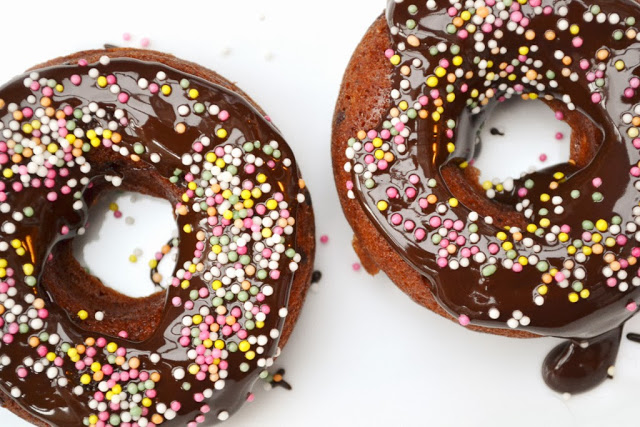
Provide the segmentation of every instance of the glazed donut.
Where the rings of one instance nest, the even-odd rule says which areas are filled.
[[[0,88],[0,340],[0,387],[4,406],[37,425],[141,426],[210,424],[225,420],[246,401],[254,399],[250,389],[259,377],[264,377],[290,334],[311,278],[314,249],[314,226],[310,198],[289,146],[261,110],[238,88],[212,71],[162,53],[130,49],[107,49],[80,53],[53,60]],[[109,289],[83,270],[71,254],[71,238],[84,232],[89,205],[103,192],[116,188],[167,198],[174,206],[179,235],[177,266],[167,290],[142,299],[129,298]]]
[[[418,302],[471,328],[517,337],[552,336],[570,339],[551,352],[543,364],[543,379],[556,391],[578,393],[598,385],[612,372],[624,323],[637,312],[640,293],[638,272],[640,208],[640,109],[639,5],[629,0],[602,2],[561,0],[432,0],[420,2],[388,1],[387,20],[382,17],[375,22],[357,49],[346,72],[335,113],[332,146],[335,176],[343,208],[355,233],[354,246],[370,273],[383,269],[395,283]],[[481,186],[473,166],[476,131],[497,104],[511,98],[541,99],[572,127],[571,161],[495,185]]]

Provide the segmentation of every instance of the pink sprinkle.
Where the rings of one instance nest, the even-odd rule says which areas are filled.
[[[556,119],[559,120],[564,120],[564,116],[563,112],[559,111],[556,111],[555,116]]]
[[[352,264],[352,269],[357,272],[361,270],[361,264],[356,262]]]
[[[218,114],[218,118],[222,121],[226,121],[230,116],[228,112],[229,111],[223,110]]]
[[[320,238],[321,243],[325,244],[328,243],[329,239],[328,235],[322,235]]]
[[[556,139],[558,140],[562,140],[564,138],[564,134],[561,132],[557,132],[555,136]]]
[[[548,161],[547,160],[548,158],[546,154],[542,154],[539,156],[539,160],[542,162]]]
[[[114,211],[114,217],[117,218],[121,218],[122,216],[122,212],[118,210],[116,211]]]
[[[597,177],[592,180],[592,184],[595,188],[599,188],[602,184],[603,182],[601,178]]]
[[[127,93],[123,92],[121,92],[120,94],[119,92],[118,98],[119,102],[125,104],[127,103],[129,99],[129,95]]]
[[[632,303],[627,304],[626,309],[631,312],[635,312],[636,311],[638,307],[636,303],[634,302],[630,302]]]
[[[142,38],[140,42],[141,46],[144,48],[148,47],[150,44],[150,39],[146,37],[144,38]]]
[[[127,32],[125,32],[122,37],[123,37],[123,40],[128,41],[132,40],[131,39],[131,34]]]
[[[463,326],[466,326],[470,324],[470,319],[467,315],[461,314],[458,319],[459,323]]]

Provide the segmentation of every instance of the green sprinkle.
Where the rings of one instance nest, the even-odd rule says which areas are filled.
[[[136,142],[133,147],[135,153],[139,155],[144,153],[145,152],[145,148],[144,147],[141,143],[137,142]]]
[[[548,271],[549,267],[548,263],[545,261],[539,261],[536,265],[536,269],[541,272],[545,272]]]
[[[497,267],[494,265],[488,265],[484,267],[481,272],[484,277],[489,277],[494,274],[497,270]]]

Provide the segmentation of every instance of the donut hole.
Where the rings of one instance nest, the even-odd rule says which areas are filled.
[[[131,298],[144,298],[166,289],[170,284],[171,275],[175,269],[177,251],[175,239],[178,235],[178,229],[173,216],[173,209],[168,200],[132,192],[117,192],[113,191],[102,195],[90,209],[85,233],[77,237],[72,243],[73,255],[83,268],[96,277],[107,287]]]
[[[556,119],[554,112],[540,100],[513,99],[498,104],[476,131],[476,135],[473,165],[480,171],[479,178],[481,183],[489,181],[496,185],[510,178],[517,179],[534,172],[555,165],[569,162],[571,155],[570,145],[571,135],[571,127],[564,121]]]
[[[468,158],[452,157],[441,169],[441,174],[453,196],[468,207],[484,216],[491,216],[498,227],[507,226],[526,227],[527,222],[523,215],[515,210],[515,206],[497,201],[488,197],[482,185],[485,181],[504,182],[503,177],[522,178],[532,174],[531,163],[535,166],[535,158],[538,151],[538,170],[546,169],[562,163],[569,163],[580,169],[584,168],[592,162],[602,144],[604,135],[600,127],[579,111],[569,111],[564,103],[556,100],[537,101],[518,99],[513,99],[504,102],[489,105],[484,112],[475,118],[476,122],[469,126],[468,134],[462,136],[473,143],[477,142],[476,136],[480,141],[480,147],[476,143],[471,149],[466,151]],[[540,162],[539,155],[544,153],[539,149],[542,140],[548,145],[556,145],[550,161],[548,152],[546,162]],[[497,140],[504,141],[505,146],[509,146],[510,155],[499,149],[488,151],[487,146]],[[465,168],[458,167],[464,160],[470,165]],[[525,149],[527,153],[532,153],[528,158],[522,154]],[[562,120],[558,120],[555,113],[561,113]],[[562,133],[562,139],[555,138],[558,132]],[[511,176],[514,170],[518,176]]]

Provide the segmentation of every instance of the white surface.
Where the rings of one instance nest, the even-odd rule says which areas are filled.
[[[356,257],[350,246],[351,232],[341,212],[333,184],[329,150],[331,118],[342,75],[352,51],[374,18],[383,10],[385,0],[263,1],[256,0],[191,2],[184,0],[167,2],[158,1],[64,2],[4,2],[2,6],[2,63],[0,81],[5,81],[36,63],[80,49],[96,48],[106,42],[122,44],[121,33],[132,32],[136,41],[145,36],[151,37],[151,46],[203,64],[238,82],[272,117],[294,149],[315,201],[318,235],[329,234],[329,244],[319,245],[316,265],[324,274],[317,292],[311,292],[294,333],[278,364],[287,368],[286,378],[294,385],[291,393],[279,388],[266,394],[258,383],[256,401],[247,405],[225,424],[229,426],[352,426],[422,425],[449,426],[637,426],[637,394],[640,383],[640,345],[623,340],[616,379],[587,394],[566,401],[546,388],[539,373],[543,357],[558,341],[551,339],[520,341],[469,332],[413,303],[382,275],[374,278],[350,268]],[[0,411],[0,426],[27,425],[6,411]],[[640,322],[636,320],[627,329],[640,331]]]

